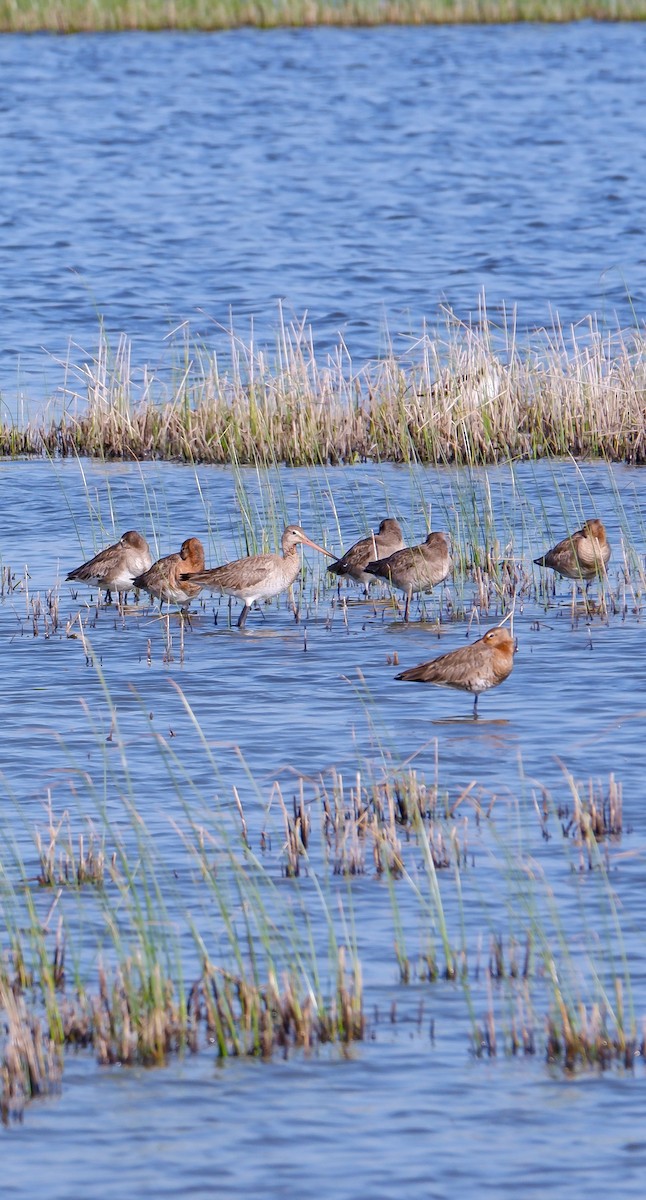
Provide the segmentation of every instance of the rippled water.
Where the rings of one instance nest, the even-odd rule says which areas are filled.
[[[617,776],[624,784],[624,836],[608,850],[609,885],[617,898],[640,1022],[646,1010],[643,785],[644,686],[642,604],[644,474],[637,468],[540,464],[473,472],[385,467],[259,473],[217,468],[14,462],[0,466],[5,518],[1,560],[29,580],[0,601],[0,650],[4,687],[2,759],[6,792],[3,818],[35,871],[29,828],[43,825],[47,789],[56,808],[90,805],[71,759],[100,783],[104,754],[118,756],[100,683],[78,634],[78,613],[116,707],[138,809],[173,880],[168,902],[189,905],[217,941],[219,924],[182,864],[171,822],[183,812],[149,736],[151,727],[168,739],[207,797],[219,792],[228,806],[233,781],[241,788],[255,848],[272,780],[280,777],[286,798],[295,790],[291,768],[311,776],[334,764],[350,779],[388,753],[398,762],[413,754],[421,774],[438,777],[453,799],[473,780],[485,805],[494,797],[493,834],[469,819],[469,863],[463,871],[461,909],[451,871],[439,879],[448,920],[456,933],[462,913],[472,954],[480,936],[486,962],[491,932],[513,930],[513,871],[504,848],[520,845],[532,856],[537,896],[545,876],[584,979],[587,945],[598,944],[599,964],[608,966],[608,891],[597,872],[578,873],[579,857],[563,840],[557,821],[544,842],[525,775],[567,797],[560,761],[578,778]],[[476,1062],[469,1055],[469,1023],[463,993],[455,983],[397,983],[390,896],[369,865],[349,886],[364,972],[370,1037],[344,1059],[335,1051],[268,1064],[230,1061],[219,1070],[210,1051],[154,1072],[97,1069],[86,1053],[68,1057],[61,1098],[33,1105],[3,1141],[3,1195],[23,1195],[25,1163],[30,1161],[30,1183],[63,1200],[75,1189],[90,1197],[210,1195],[397,1196],[448,1196],[454,1189],[520,1196],[642,1194],[645,1150],[638,1129],[644,1070],[567,1078],[538,1059]],[[439,596],[426,600],[406,627],[387,602],[363,602],[358,588],[338,592],[322,574],[322,560],[307,551],[299,624],[283,600],[251,613],[245,633],[229,627],[227,602],[208,598],[198,605],[181,654],[178,624],[171,621],[172,649],[153,609],[131,607],[123,618],[61,582],[64,573],[125,527],[139,527],[166,553],[190,533],[203,537],[211,563],[237,554],[243,545],[243,510],[257,534],[298,518],[312,536],[339,550],[387,512],[398,515],[411,542],[423,536],[427,519],[463,542],[493,543],[531,576],[531,558],[593,513],[603,516],[613,548],[609,582],[617,604],[608,617],[571,616],[569,584],[561,583],[548,605],[529,589],[514,619],[520,648],[510,680],[481,698],[481,721],[471,722],[468,696],[394,682],[393,653],[405,667],[465,641],[466,621],[448,619],[452,603],[486,624],[499,614],[472,613],[473,582],[452,581],[442,601],[443,623],[437,627]],[[62,626],[48,638],[41,618],[34,637],[33,600],[56,587]],[[403,880],[396,891],[413,957],[418,951],[417,905]],[[215,779],[173,684],[180,685],[214,751],[220,775]],[[326,941],[315,890],[306,877],[300,881],[322,947]],[[280,882],[280,820],[264,866]],[[350,904],[347,882],[331,879],[332,894]],[[501,1037],[506,1018],[504,993],[495,993]],[[233,747],[239,747],[256,781],[251,787]],[[109,791],[111,819],[120,821],[118,797]],[[487,997],[473,985],[479,1020]],[[594,1153],[583,1151],[594,1128]]]
[[[223,934],[212,904],[196,886],[172,823],[185,815],[151,735],[163,737],[202,793],[205,819],[217,793],[235,821],[231,785],[239,787],[255,850],[267,825],[273,834],[262,861],[284,902],[303,896],[322,955],[328,931],[312,879],[284,880],[281,821],[271,783],[278,777],[288,804],[298,785],[335,765],[347,780],[408,760],[456,800],[471,783],[492,817],[478,824],[466,800],[454,823],[469,842],[459,897],[453,872],[440,872],[440,892],[452,938],[467,941],[476,1020],[495,1008],[501,1051],[494,1061],[474,1061],[469,1052],[471,1028],[463,988],[450,982],[401,984],[394,955],[393,900],[368,861],[363,876],[329,879],[327,895],[353,914],[364,975],[369,1037],[345,1057],[335,1050],[268,1063],[230,1060],[220,1069],[209,1050],[159,1071],[97,1069],[89,1053],[68,1054],[61,1097],[33,1104],[2,1141],[2,1197],[40,1190],[57,1200],[176,1196],[436,1198],[454,1195],[642,1196],[645,1146],[640,1134],[644,1069],[567,1077],[536,1059],[511,1059],[501,1052],[511,1012],[503,985],[488,998],[483,976],[492,933],[521,935],[523,902],[532,895],[545,928],[568,944],[584,1001],[595,966],[603,979],[620,968],[611,897],[616,899],[639,1023],[646,1013],[643,783],[645,478],[640,470],[596,465],[522,465],[477,472],[379,467],[259,473],[218,468],[1,462],[2,560],[16,586],[1,596],[3,863],[12,860],[14,842],[31,875],[39,870],[31,830],[46,827],[46,798],[78,819],[95,811],[87,780],[105,790],[108,818],[136,853],[118,782],[123,745],[137,808],[154,842],[172,920],[189,909],[216,947]],[[230,313],[267,335],[282,297],[288,312],[309,312],[321,350],[343,335],[356,360],[383,350],[387,324],[399,348],[444,299],[466,317],[485,286],[490,306],[519,302],[521,325],[544,323],[554,307],[569,322],[591,311],[626,324],[641,319],[644,282],[643,46],[646,26],[331,30],[1,39],[0,385],[10,409],[17,393],[39,400],[59,386],[69,338],[75,362],[93,349],[100,313],[110,335],[132,334],[134,366],[165,358],[164,336],[182,321],[217,347]],[[283,599],[251,615],[244,634],[230,626],[227,602],[206,597],[184,634],[142,605],[121,616],[63,582],[65,573],[128,527],[142,528],[161,555],[197,534],[213,564],[238,555],[264,530],[271,548],[285,523],[298,520],[316,540],[341,550],[388,512],[399,517],[411,543],[433,526],[514,562],[526,581],[514,615],[519,648],[511,679],[481,699],[477,725],[467,696],[394,682],[395,670],[432,657],[501,617],[494,595],[489,613],[474,609],[475,582],[458,574],[443,594],[425,600],[405,627],[386,597],[365,603],[357,588],[336,592],[316,555],[306,551],[298,624]],[[549,786],[558,804],[569,798],[564,766],[579,779],[617,777],[624,785],[624,834],[607,848],[608,879],[586,870],[554,817],[544,840],[534,804]],[[569,584],[539,592],[534,557],[594,513],[604,519],[612,545],[609,617],[571,611]],[[101,927],[92,893],[59,900],[85,964]],[[421,906],[402,879],[394,889],[410,957],[424,952]],[[218,766],[210,765],[180,695],[192,706]],[[121,739],[115,734],[98,667],[115,706]],[[46,615],[49,589],[60,606],[54,631]],[[39,912],[48,921],[52,894],[37,893]],[[424,883],[423,867],[407,849],[413,880]],[[311,845],[312,866],[322,872],[320,836]],[[537,1043],[548,1001],[537,1001]],[[531,857],[531,869],[517,877],[520,852]],[[195,947],[178,933],[188,962]]]
[[[641,318],[645,286],[643,120],[644,26],[579,24],[574,26],[349,30],[244,31],[223,35],[148,35],[4,38],[0,43],[0,154],[3,166],[0,224],[1,387],[11,405],[17,392],[37,400],[60,385],[69,339],[77,362],[95,346],[99,313],[112,337],[123,330],[135,338],[134,363],[162,361],[165,335],[184,320],[211,345],[223,343],[215,323],[228,324],[231,309],[242,332],[251,316],[263,337],[274,326],[278,297],[298,316],[308,310],[321,350],[336,342],[340,331],[358,361],[383,349],[386,323],[398,345],[446,300],[462,317],[475,310],[480,289],[486,288],[490,308],[519,303],[521,326],[546,322],[555,308],[567,323],[592,311],[627,324]]]

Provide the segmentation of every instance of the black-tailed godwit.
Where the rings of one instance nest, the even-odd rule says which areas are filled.
[[[376,561],[369,562],[365,568],[368,573],[383,578],[406,594],[406,602],[404,620],[408,621],[412,595],[432,588],[446,579],[453,567],[447,538],[442,532],[431,532],[422,544],[397,551],[389,556]]]
[[[504,682],[512,672],[516,642],[508,630],[496,626],[474,643],[449,652],[430,661],[404,671],[395,677],[399,680],[428,683],[465,691],[474,695],[473,716],[477,717],[478,698],[481,693]]]
[[[239,628],[243,628],[250,610],[254,602],[274,597],[286,590],[295,582],[301,566],[298,545],[306,545],[329,557],[335,557],[331,553],[312,541],[299,526],[289,526],[284,530],[281,540],[282,554],[270,553],[249,556],[217,567],[198,572],[192,578],[194,583],[216,593],[226,594],[242,601],[244,605],[237,623]]]
[[[111,602],[111,590],[116,590],[120,598],[132,588],[136,577],[151,566],[152,558],[148,544],[144,537],[136,531],[126,531],[118,542],[102,550],[90,560],[69,572],[66,578],[70,581],[79,581],[106,589],[108,602]]]
[[[403,549],[404,545],[401,527],[394,518],[386,518],[380,522],[378,532],[356,542],[337,560],[328,566],[328,571],[333,574],[350,579],[363,584],[368,592],[369,585],[375,581],[375,575],[367,572],[365,568],[369,562],[386,558],[398,550]]]
[[[133,580],[136,587],[147,591],[150,595],[158,598],[163,606],[164,601],[177,604],[186,609],[191,601],[202,589],[191,582],[193,574],[203,570],[205,561],[203,545],[197,537],[190,537],[183,542],[179,552],[170,554],[158,560],[146,571]]]

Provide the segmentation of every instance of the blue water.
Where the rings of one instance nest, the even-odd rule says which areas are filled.
[[[364,976],[368,1039],[345,1056],[335,1048],[266,1063],[241,1059],[217,1068],[213,1049],[154,1071],[97,1068],[90,1052],[67,1055],[62,1096],[33,1104],[2,1138],[1,1195],[124,1200],[167,1196],[397,1200],[479,1196],[642,1196],[644,1066],[565,1076],[542,1059],[543,1022],[551,997],[538,957],[532,983],[537,1057],[510,1059],[503,1050],[516,993],[485,978],[491,935],[523,941],[529,911],[557,951],[569,999],[590,1005],[627,960],[638,1032],[646,1012],[643,762],[644,475],[639,469],[563,463],[468,472],[380,467],[260,473],[164,464],[0,463],[1,566],[13,572],[13,589],[0,597],[2,866],[15,885],[18,855],[31,882],[39,871],[33,831],[47,835],[47,805],[87,836],[87,819],[137,858],[131,803],[149,834],[166,912],[190,981],[198,965],[186,918],[190,913],[216,960],[226,943],[220,915],[182,840],[191,819],[208,834],[239,828],[233,784],[244,803],[252,847],[275,886],[276,923],[304,904],[325,975],[328,922],[313,875],[319,874],[336,926],[353,919]],[[99,316],[111,337],[133,336],[132,368],[169,363],[169,332],[186,322],[195,338],[226,355],[222,324],[271,340],[280,299],[287,315],[307,312],[322,356],[343,337],[356,362],[408,341],[444,302],[468,319],[484,287],[491,313],[518,303],[520,326],[577,321],[592,311],[610,323],[641,321],[644,299],[643,25],[242,32],[227,34],[0,39],[0,389],[10,411],[57,393],[64,379],[63,359],[82,364],[95,348]],[[212,564],[243,554],[250,533],[273,549],[284,524],[298,519],[310,535],[339,552],[388,513],[400,517],[407,542],[421,539],[430,525],[514,561],[526,580],[514,614],[519,650],[511,678],[480,700],[481,721],[471,722],[469,696],[396,683],[395,670],[455,647],[502,615],[494,594],[487,612],[470,575],[418,606],[407,628],[387,599],[365,603],[356,588],[338,591],[315,554],[306,552],[297,625],[284,599],[250,615],[245,634],[231,627],[227,602],[205,597],[185,632],[142,605],[120,616],[63,576],[130,526],[142,529],[159,555],[198,535]],[[428,883],[417,846],[402,842],[408,873],[389,894],[366,845],[363,875],[326,879],[319,788],[339,768],[346,788],[404,760],[448,794],[451,805],[473,784],[448,827],[469,845],[466,866],[437,874],[452,944],[466,943],[475,1019],[494,1008],[501,1051],[495,1061],[473,1061],[468,1008],[460,985],[416,979],[414,966],[437,929],[426,908]],[[603,518],[612,546],[609,616],[572,610],[569,584],[542,591],[533,558],[593,514]],[[612,771],[624,787],[624,831],[593,872],[553,811],[545,840],[536,808],[548,787],[556,806],[572,802],[566,770],[605,789]],[[36,909],[53,936],[61,914],[91,988],[105,925],[99,895],[34,891]],[[290,808],[301,777],[312,820],[310,869],[296,882],[284,878],[284,833],[275,780]],[[400,983],[395,957],[395,901],[414,982]],[[160,747],[172,754],[191,785],[173,786]],[[48,592],[58,605],[58,627],[48,618]],[[491,817],[477,820],[474,798]]]
[[[525,898],[535,896],[537,922],[556,946],[564,937],[573,960],[563,963],[563,984],[590,1003],[593,971],[622,970],[610,899],[614,897],[629,965],[638,1029],[646,1010],[644,957],[643,690],[643,472],[632,467],[541,463],[476,471],[371,467],[273,472],[165,465],[66,463],[5,463],[1,476],[7,519],[1,558],[15,572],[15,590],[0,601],[0,661],[3,671],[4,860],[11,874],[15,840],[30,876],[38,871],[31,831],[45,832],[48,796],[58,818],[66,808],[77,831],[88,816],[102,830],[101,801],[132,856],[137,854],[127,803],[130,795],[153,843],[169,916],[177,930],[190,981],[198,967],[182,914],[188,910],[215,956],[226,942],[213,895],[200,886],[177,831],[186,828],[186,803],[200,827],[217,830],[217,808],[238,828],[231,788],[236,783],[245,807],[252,847],[278,886],[278,903],[305,902],[323,963],[327,929],[316,887],[306,871],[298,884],[282,879],[282,820],[272,785],[278,778],[288,806],[303,772],[312,826],[311,868],[324,878],[316,779],[335,765],[351,786],[357,770],[378,775],[383,755],[394,765],[412,755],[421,776],[438,780],[453,804],[469,784],[491,819],[479,822],[467,801],[453,823],[470,848],[457,892],[453,871],[439,872],[444,912],[454,945],[466,938],[473,1005],[479,1022],[493,1002],[501,1045],[496,1061],[473,1061],[465,995],[455,983],[398,983],[391,899],[366,850],[364,874],[323,884],[330,903],[352,910],[365,984],[368,1039],[345,1056],[332,1048],[270,1064],[233,1060],[218,1069],[211,1048],[159,1071],[98,1069],[89,1052],[68,1055],[61,1097],[32,1104],[3,1139],[3,1188],[7,1196],[25,1196],[25,1161],[57,1200],[80,1188],[89,1198],[229,1195],[380,1196],[449,1197],[457,1185],[470,1194],[578,1197],[582,1192],[640,1196],[644,1150],[638,1131],[644,1068],[567,1076],[542,1061],[542,1029],[550,998],[537,960],[534,982],[537,1058],[511,1060],[503,1053],[510,1003],[505,983],[487,993],[484,971],[492,934],[523,939]],[[250,615],[245,633],[229,628],[227,602],[205,597],[181,646],[177,620],[167,628],[149,607],[97,608],[92,591],[61,582],[66,570],[130,524],[142,529],[162,554],[190,533],[202,537],[211,563],[240,552],[242,534],[241,497],[258,533],[297,515],[311,535],[339,551],[387,510],[400,516],[408,541],[421,538],[427,516],[457,539],[468,506],[491,523],[480,547],[495,537],[531,581],[514,619],[519,646],[512,677],[480,700],[481,720],[473,725],[469,696],[396,683],[392,655],[406,666],[465,642],[466,620],[450,621],[447,605],[460,601],[476,627],[496,620],[500,611],[479,612],[473,579],[449,581],[446,594],[415,606],[409,627],[385,601],[364,602],[358,589],[338,589],[308,552],[299,625],[283,600]],[[605,618],[572,611],[567,581],[546,601],[532,557],[591,513],[603,514],[613,550],[608,585],[618,607]],[[559,805],[570,796],[563,766],[577,779],[604,783],[612,771],[624,787],[624,836],[608,846],[607,877],[588,869],[553,813],[544,842],[533,801],[546,785]],[[102,925],[92,888],[57,900],[90,981]],[[423,944],[423,907],[408,881],[395,886],[401,922],[413,964]],[[163,738],[192,782],[176,791],[151,735]],[[60,626],[53,632],[33,611],[51,587],[59,598]],[[426,888],[420,854],[403,840],[412,883]],[[196,714],[213,756],[210,764],[176,687]],[[594,1154],[571,1154],[596,1126]],[[37,891],[36,906],[46,920],[54,896]],[[271,832],[269,850],[260,851],[260,830]],[[102,677],[115,707],[117,726],[107,706]],[[47,1172],[31,1159],[46,1151]]]
[[[555,309],[567,325],[593,311],[613,324],[642,320],[646,282],[644,239],[645,168],[640,150],[644,117],[643,63],[644,26],[582,24],[573,26],[349,30],[243,31],[221,35],[150,35],[4,38],[0,43],[0,157],[3,179],[0,201],[0,387],[12,408],[17,395],[39,401],[62,384],[61,358],[82,363],[95,347],[99,314],[113,340],[122,331],[134,339],[133,366],[168,361],[167,334],[186,321],[195,337],[222,351],[231,314],[239,333],[271,339],[280,299],[288,315],[309,315],[321,353],[343,338],[359,363],[385,349],[388,334],[401,350],[445,302],[464,318],[475,312],[483,288],[492,315],[517,304],[522,328],[549,322]]]
[[[622,970],[609,903],[614,895],[626,946],[638,1023],[646,1011],[646,973],[642,948],[645,885],[641,747],[645,716],[640,565],[626,594],[624,565],[644,547],[644,474],[637,468],[541,463],[468,472],[380,467],[261,473],[157,464],[12,463],[0,469],[5,516],[1,565],[12,567],[16,589],[0,601],[0,664],[5,685],[2,712],[2,863],[12,878],[15,843],[31,876],[38,870],[32,830],[46,831],[48,797],[57,818],[67,809],[77,833],[89,816],[101,830],[105,802],[110,840],[119,829],[129,855],[136,857],[128,796],[152,839],[169,918],[178,930],[190,980],[198,965],[182,913],[189,911],[216,960],[225,939],[213,895],[202,887],[179,836],[189,812],[200,827],[217,830],[216,809],[234,815],[232,784],[243,798],[253,848],[279,887],[278,903],[304,900],[323,963],[328,930],[313,880],[281,881],[283,823],[270,789],[277,778],[289,805],[301,771],[312,816],[311,867],[324,878],[318,804],[312,789],[319,773],[337,766],[351,786],[358,769],[368,778],[386,755],[394,764],[412,755],[421,775],[438,780],[453,804],[470,781],[492,820],[478,823],[466,802],[455,825],[469,842],[459,899],[451,870],[439,880],[451,941],[466,937],[474,1010],[481,1022],[491,1002],[474,960],[488,961],[490,935],[525,937],[524,895],[536,894],[537,914],[553,945],[565,937],[575,966],[563,965],[563,979],[579,978],[584,1002],[593,994],[591,971]],[[346,1057],[331,1049],[272,1063],[232,1061],[217,1069],[213,1048],[155,1071],[96,1068],[89,1050],[67,1056],[61,1096],[33,1104],[2,1139],[2,1194],[22,1199],[37,1184],[58,1200],[80,1190],[92,1200],[126,1196],[297,1195],[398,1198],[402,1188],[416,1198],[482,1193],[577,1198],[582,1193],[640,1196],[644,1149],[633,1124],[644,1080],[639,1060],[634,1074],[585,1072],[572,1079],[545,1066],[541,1050],[549,993],[535,973],[537,1058],[509,1060],[502,1051],[509,1012],[506,985],[493,985],[501,1053],[495,1061],[473,1061],[466,1000],[456,983],[397,983],[390,895],[374,871],[369,847],[363,876],[323,884],[331,905],[351,906],[364,978],[369,1037]],[[227,601],[204,598],[181,647],[177,619],[167,628],[148,607],[97,608],[91,590],[61,583],[66,571],[128,525],[143,529],[159,554],[173,549],[188,533],[203,537],[209,562],[220,562],[241,550],[241,496],[258,534],[297,515],[312,535],[339,551],[387,510],[400,517],[408,541],[419,540],[426,520],[468,541],[463,517],[470,504],[533,582],[515,617],[519,646],[512,678],[480,700],[481,720],[473,725],[469,696],[395,683],[391,655],[407,666],[466,641],[464,620],[435,625],[440,596],[415,607],[408,627],[389,605],[361,601],[359,589],[337,589],[309,552],[300,625],[283,601],[252,613],[244,633],[228,628]],[[572,617],[568,582],[544,606],[533,556],[593,512],[604,516],[612,548],[608,585],[621,606],[607,618]],[[609,882],[587,870],[552,814],[549,840],[544,842],[531,795],[546,784],[559,804],[569,797],[562,764],[578,779],[623,782],[625,832],[608,853]],[[58,899],[91,987],[103,922],[92,889]],[[402,879],[395,888],[409,955],[416,961],[426,920],[410,885]],[[490,624],[499,614],[474,611],[475,584],[454,578],[441,603],[460,600],[475,623]],[[195,787],[172,787],[152,734],[165,739]],[[34,604],[53,588],[59,600],[59,631],[34,618]],[[196,713],[217,765],[210,764],[176,686]],[[412,881],[425,888],[419,853],[404,845]],[[47,920],[54,894],[35,892],[38,911]],[[585,1150],[592,1125],[602,1129],[592,1157]],[[261,828],[272,834],[268,852],[258,847]],[[115,705],[115,728],[101,680]],[[521,853],[528,871],[515,878]]]

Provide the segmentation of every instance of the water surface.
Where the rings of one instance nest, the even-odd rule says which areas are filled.
[[[365,874],[325,882],[332,909],[353,914],[364,977],[369,1037],[345,1057],[335,1049],[270,1063],[230,1061],[220,1069],[211,1050],[156,1071],[98,1069],[87,1052],[68,1056],[61,1097],[34,1104],[2,1140],[2,1195],[167,1196],[447,1197],[455,1195],[578,1196],[643,1195],[642,1069],[565,1076],[537,1058],[509,1060],[502,1050],[511,1015],[507,990],[484,981],[491,935],[523,938],[526,897],[535,896],[538,923],[570,948],[563,975],[584,1002],[622,966],[611,900],[615,900],[640,1023],[645,1013],[643,764],[646,669],[643,665],[644,477],[638,469],[556,463],[468,472],[381,467],[259,473],[178,465],[0,463],[4,519],[0,555],[14,582],[0,599],[3,863],[20,853],[30,879],[39,871],[32,829],[46,829],[48,803],[78,826],[104,802],[108,818],[135,856],[130,798],[150,834],[188,979],[198,966],[184,916],[189,911],[217,955],[223,926],[179,841],[187,790],[172,787],[155,735],[171,748],[192,782],[193,815],[209,829],[216,811],[237,822],[232,787],[240,789],[255,852],[264,829],[272,836],[261,858],[283,904],[306,903],[318,952],[325,958],[327,927],[313,878],[325,873],[313,783],[335,766],[348,784],[410,760],[455,801],[469,785],[493,816],[479,823],[466,802],[453,823],[469,846],[459,895],[453,871],[438,872],[445,917],[456,945],[465,937],[477,1021],[493,1006],[502,1047],[496,1061],[474,1061],[464,992],[448,982],[399,981],[392,902],[367,853]],[[331,30],[1,39],[0,388],[11,409],[17,394],[39,402],[62,383],[61,358],[81,362],[92,352],[101,313],[112,343],[122,330],[134,337],[133,366],[168,361],[166,335],[183,321],[219,351],[228,316],[268,337],[281,298],[288,314],[308,311],[322,354],[342,335],[357,362],[387,348],[386,325],[400,350],[444,300],[467,318],[485,286],[492,312],[518,301],[522,325],[577,321],[589,311],[626,324],[641,319],[644,292],[643,26]],[[411,543],[433,526],[514,562],[527,582],[515,605],[519,651],[510,680],[481,699],[481,721],[472,723],[468,696],[396,683],[395,670],[460,644],[503,615],[494,594],[484,609],[470,575],[416,607],[408,628],[386,596],[365,603],[356,588],[337,592],[316,555],[306,552],[298,624],[284,599],[252,614],[244,634],[235,629],[237,607],[206,596],[185,632],[142,604],[121,615],[63,581],[65,573],[129,527],[141,528],[159,555],[197,534],[213,564],[277,540],[283,525],[294,520],[338,551],[388,514],[399,516]],[[571,611],[569,584],[541,592],[532,559],[592,514],[604,518],[612,545],[609,617]],[[545,840],[533,801],[547,786],[558,804],[572,799],[564,770],[605,787],[612,771],[624,786],[624,833],[607,847],[606,874],[589,870],[553,814]],[[284,836],[274,780],[290,805],[303,775],[313,821],[310,871],[296,883],[284,878]],[[84,970],[92,973],[103,926],[98,898],[87,890],[58,898]],[[430,929],[409,882],[398,880],[395,892],[409,955],[416,963]],[[426,883],[419,854],[405,847],[412,882]],[[550,996],[547,987],[536,1004],[537,1042]],[[57,629],[46,620],[48,592],[60,609]],[[37,911],[49,921],[52,893],[39,893]],[[209,761],[182,697],[199,722],[213,759]]]
[[[639,564],[627,573],[633,551],[643,563],[644,476],[637,468],[540,464],[473,472],[385,467],[260,473],[217,468],[13,462],[1,467],[7,521],[1,557],[19,577],[27,563],[29,580],[0,601],[0,642],[5,694],[3,727],[4,825],[35,872],[31,827],[45,825],[45,801],[80,816],[93,810],[81,771],[100,785],[108,761],[108,811],[115,824],[124,823],[118,781],[120,746],[125,747],[138,811],[154,839],[171,913],[187,906],[215,947],[223,934],[216,911],[195,883],[173,827],[184,811],[151,738],[151,728],[166,738],[209,804],[233,811],[231,784],[239,786],[256,851],[261,827],[274,830],[264,863],[287,899],[295,885],[282,878],[281,817],[266,806],[277,777],[289,802],[301,772],[310,779],[334,764],[348,777],[415,755],[420,774],[439,779],[454,800],[472,780],[484,804],[495,798],[493,819],[479,826],[467,812],[469,854],[459,903],[452,872],[439,873],[445,914],[456,939],[463,921],[473,966],[479,938],[485,963],[491,935],[523,927],[512,863],[515,846],[535,863],[521,886],[534,889],[544,915],[552,895],[586,995],[591,945],[601,972],[609,967],[610,888],[618,903],[639,1020],[646,1011],[643,935],[645,882],[641,747],[646,718]],[[540,1058],[474,1062],[464,995],[454,982],[400,984],[394,958],[391,902],[368,857],[364,876],[330,879],[331,896],[352,907],[364,973],[370,1037],[344,1057],[332,1049],[269,1064],[232,1060],[219,1069],[210,1050],[159,1071],[99,1070],[87,1053],[69,1056],[61,1098],[33,1105],[2,1141],[5,1194],[22,1196],[27,1155],[31,1181],[61,1200],[78,1187],[89,1197],[255,1195],[352,1196],[449,1196],[457,1186],[477,1194],[543,1195],[640,1194],[644,1151],[637,1132],[644,1072],[584,1073],[568,1080]],[[396,683],[392,654],[407,666],[458,644],[501,614],[473,609],[473,581],[449,583],[437,625],[439,596],[424,600],[408,628],[388,603],[362,602],[359,589],[337,590],[308,552],[298,624],[284,600],[251,613],[245,633],[230,627],[227,602],[204,598],[180,647],[178,622],[171,620],[172,648],[154,609],[131,607],[123,617],[61,581],[64,572],[125,527],[140,527],[164,553],[190,533],[203,537],[210,562],[224,561],[244,545],[241,499],[256,536],[297,517],[312,536],[340,550],[388,511],[401,517],[409,541],[423,537],[427,522],[484,546],[493,538],[531,576],[531,558],[588,515],[603,514],[613,548],[609,580],[617,608],[608,618],[572,616],[569,585],[561,582],[548,602],[529,591],[518,604],[515,621],[519,647],[513,674],[501,688],[480,698],[482,720],[472,723],[468,696]],[[562,763],[579,779],[618,777],[624,785],[624,836],[608,849],[608,885],[598,872],[579,872],[580,860],[554,820],[544,841],[532,799],[533,779],[567,800]],[[34,637],[33,600],[54,587],[59,595],[61,627],[47,637],[42,618]],[[419,909],[405,881],[396,891],[412,956],[419,946]],[[115,739],[99,676],[78,636],[79,616],[116,708],[120,737]],[[299,881],[322,950],[327,930],[308,874]],[[97,924],[92,897],[86,892],[81,957],[91,961]],[[211,746],[218,773],[208,764],[175,685],[181,688]],[[494,1003],[503,1038],[506,1007],[504,989],[495,988]],[[595,1153],[572,1156],[572,1144],[584,1145],[595,1128]],[[449,607],[460,602],[473,625],[449,619]],[[69,921],[79,920],[75,897],[60,901]],[[478,1020],[488,1003],[473,977]],[[320,844],[314,837],[311,867],[322,872]],[[413,854],[410,868],[423,883],[421,864]],[[244,773],[237,746],[256,783]],[[46,914],[52,898],[37,900]]]
[[[0,318],[3,330],[0,387],[12,407],[17,393],[40,400],[62,383],[61,358],[83,363],[95,346],[99,313],[113,342],[121,331],[134,338],[133,366],[168,360],[167,334],[182,322],[224,354],[220,325],[233,321],[243,335],[272,336],[280,298],[288,315],[309,313],[321,353],[343,337],[359,363],[387,348],[386,327],[401,350],[443,301],[468,318],[484,287],[492,314],[518,303],[521,327],[547,323],[556,309],[565,325],[593,312],[626,325],[642,319],[645,288],[643,122],[644,26],[583,24],[567,26],[347,30],[241,31],[218,35],[152,34],[5,37],[0,44],[0,152],[4,168],[0,207]]]

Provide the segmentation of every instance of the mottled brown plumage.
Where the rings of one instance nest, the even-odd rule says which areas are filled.
[[[183,541],[179,553],[173,553],[158,560],[145,572],[135,579],[135,586],[149,592],[151,596],[157,597],[162,603],[165,601],[187,607],[191,600],[199,594],[201,587],[192,582],[192,576],[204,568],[204,550],[201,541],[194,536]]]
[[[299,526],[289,526],[284,530],[281,541],[282,554],[263,554],[246,557],[215,568],[201,571],[194,578],[195,583],[214,592],[230,595],[244,602],[244,606],[238,620],[238,627],[244,627],[249,610],[255,601],[276,596],[291,586],[297,578],[301,563],[297,548],[301,544],[305,544],[325,555],[333,557],[331,553],[312,541]]]
[[[490,630],[476,642],[444,654],[430,661],[404,671],[395,677],[399,680],[428,683],[465,691],[474,694],[474,716],[477,715],[478,694],[501,683],[512,673],[515,643],[508,630],[498,627]]]
[[[597,519],[584,522],[581,529],[564,539],[544,555],[533,561],[538,565],[550,568],[565,577],[586,582],[603,575],[611,556],[611,548],[607,540],[605,529],[601,521]]]
[[[337,560],[328,566],[328,571],[341,577],[349,578],[365,585],[366,589],[375,581],[375,575],[364,570],[369,562],[386,558],[404,546],[401,527],[395,519],[387,518],[380,523],[378,532],[356,542]]]
[[[135,531],[128,531],[114,544],[101,551],[90,560],[69,572],[66,578],[71,581],[78,581],[105,588],[110,600],[111,590],[115,589],[120,593],[127,593],[133,586],[135,577],[150,567],[152,558],[148,544],[144,537]]]
[[[369,574],[383,578],[406,594],[406,603],[404,619],[408,621],[410,602],[413,594],[425,591],[442,582],[452,570],[452,562],[447,538],[442,532],[431,532],[421,545],[405,548],[377,561],[370,561],[365,568]]]

